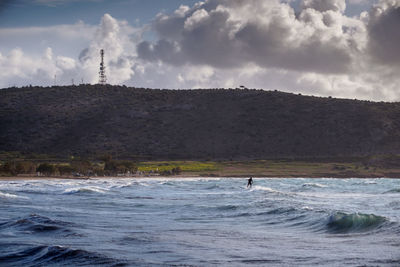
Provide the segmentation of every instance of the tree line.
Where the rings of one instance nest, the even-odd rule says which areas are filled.
[[[110,157],[112,156],[106,156],[99,162],[92,162],[88,160],[71,160],[70,162],[64,163],[36,162],[24,160],[11,160],[3,162],[0,166],[0,176],[13,176],[21,174],[32,174],[46,176],[58,176],[56,175],[65,176],[96,176],[124,175],[137,173],[138,168],[136,162],[125,160],[115,160]]]

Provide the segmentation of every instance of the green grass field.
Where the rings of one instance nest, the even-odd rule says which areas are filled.
[[[154,172],[159,171],[157,172],[169,171],[176,167],[180,167],[183,173],[202,172],[217,171],[217,164],[213,162],[208,162],[188,161],[154,161],[150,162],[142,162],[138,163],[138,170],[143,172],[147,172],[152,171]]]
[[[353,177],[400,177],[400,166],[397,168],[382,168],[366,166],[357,161],[343,162],[325,162],[278,160],[255,160],[253,161],[207,161],[203,162],[199,161],[162,161],[142,162],[138,163],[138,170],[144,172],[159,172],[168,171],[178,167],[182,170],[181,176],[209,176],[232,177],[245,177],[249,176],[262,177],[336,177],[340,178]]]
[[[312,160],[259,160],[237,161],[148,161],[132,162],[140,173],[146,175],[176,175],[192,177],[246,177],[250,176],[259,177],[334,177],[338,178],[357,177],[387,177],[400,178],[400,156],[378,156],[376,157],[364,158]],[[60,159],[52,158],[46,155],[35,155],[23,156],[19,153],[4,152],[0,154],[0,176],[12,176],[12,172],[3,170],[7,161],[20,162],[29,162],[37,167],[40,163],[49,162],[57,166],[61,170],[62,167],[69,167],[81,161],[73,158],[69,159]],[[101,175],[108,174],[101,171],[105,166],[103,161],[95,160],[87,160],[81,162],[89,162],[94,173]],[[34,168],[31,173],[35,173]],[[179,169],[178,173],[175,169]]]

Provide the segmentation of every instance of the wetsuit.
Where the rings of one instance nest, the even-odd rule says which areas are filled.
[[[253,183],[253,180],[251,176],[248,180],[248,182],[247,187],[251,187]]]

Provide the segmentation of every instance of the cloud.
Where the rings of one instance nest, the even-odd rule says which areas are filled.
[[[348,0],[349,3],[354,5],[367,4],[368,4],[374,1],[375,0]]]
[[[144,41],[138,45],[138,53],[140,58],[154,62],[158,60],[177,65],[181,64],[208,65],[219,68],[237,68],[252,63],[268,68],[281,68],[299,71],[311,71],[325,73],[343,73],[348,71],[351,63],[351,51],[357,42],[356,37],[360,27],[342,14],[345,8],[345,1],[304,1],[304,9],[296,16],[294,9],[288,5],[274,0],[270,1],[250,0],[246,1],[236,0],[209,0],[203,4],[199,4],[191,9],[169,15],[161,15],[156,18],[153,27],[160,38],[155,44]]]
[[[134,64],[132,60],[136,55],[136,45],[134,40],[142,33],[124,21],[118,21],[105,13],[98,27],[89,26],[82,23],[78,23],[74,25],[63,25],[48,27],[36,27],[9,29],[0,29],[0,37],[10,37],[15,40],[19,38],[23,43],[31,44],[33,39],[37,40],[43,38],[41,43],[46,44],[43,40],[53,40],[57,51],[60,44],[64,47],[72,46],[76,40],[80,45],[79,50],[80,57],[76,59],[62,54],[54,55],[54,49],[50,47],[43,48],[42,45],[25,47],[25,49],[13,48],[10,52],[1,54],[0,61],[0,87],[6,87],[14,85],[22,86],[28,84],[53,85],[55,75],[57,85],[70,84],[72,79],[92,83],[98,83],[99,53],[100,49],[105,49],[106,53],[105,59],[109,83],[119,84],[129,80],[134,73]],[[40,55],[36,55],[39,49],[44,52]],[[86,46],[86,50],[81,48]]]
[[[274,88],[305,92],[312,94],[369,99],[399,99],[395,86],[400,80],[394,73],[400,54],[396,51],[399,46],[398,0],[382,0],[368,13],[364,13],[359,17],[349,17],[345,15],[346,7],[346,0],[302,0],[301,9],[296,12],[287,2],[275,0],[268,1],[254,0],[209,0],[191,7],[183,7],[171,14],[158,14],[152,26],[159,38],[156,42],[142,41],[137,48],[139,59],[148,63],[169,65],[177,69],[181,66],[191,70],[196,67],[200,71],[206,67],[211,74],[207,86],[218,85],[236,85],[244,83],[268,89]],[[202,78],[195,83],[184,72],[176,75],[180,83],[193,85],[206,84]],[[366,1],[351,1],[350,4],[365,4]],[[270,79],[279,80],[272,83]]]
[[[346,4],[345,0],[304,0],[302,5],[303,9],[310,8],[314,9],[318,11],[323,12],[331,10],[337,12],[344,12],[346,8]]]
[[[40,27],[3,28],[0,28],[0,37],[1,41],[0,48],[0,52],[4,53],[13,49],[17,46],[19,47],[29,54],[38,53],[38,51],[42,51],[48,47],[52,47],[56,51],[61,52],[70,56],[75,56],[92,38],[96,30],[96,26],[88,25],[82,22],[78,22],[71,25],[60,25]]]
[[[382,1],[373,8],[369,14],[368,28],[369,38],[369,53],[373,58],[377,62],[384,65],[393,66],[397,68],[400,67],[400,54],[399,50],[400,46],[400,1],[386,0],[388,1]]]
[[[30,51],[29,47],[4,49],[4,42],[0,47],[0,86],[35,84],[52,85],[57,74],[57,84],[70,84],[72,79],[93,83],[98,82],[99,50],[105,49],[106,72],[109,83],[152,88],[233,88],[244,85],[250,88],[276,89],[290,92],[326,96],[379,100],[400,100],[398,92],[400,58],[396,48],[400,45],[398,34],[399,1],[381,0],[371,10],[356,17],[347,17],[346,12],[346,2],[338,0],[322,1],[313,0],[303,1],[301,7],[295,10],[292,1],[265,0],[209,0],[190,7],[183,5],[170,14],[160,13],[154,18],[153,23],[142,28],[135,28],[125,21],[118,20],[105,13],[98,26],[88,26],[83,23],[34,29],[37,33],[29,35],[29,29],[0,29],[0,38],[9,37],[14,40],[20,38],[26,43],[38,36],[46,40],[62,43],[61,47],[75,43],[67,40],[80,40],[79,49],[74,49],[73,53],[59,50],[57,45],[47,47],[45,42],[39,46],[41,55]],[[145,39],[150,30],[152,38]]]
[[[74,60],[67,57],[60,57],[54,58],[52,49],[48,48],[39,56],[34,57],[34,56],[25,55],[21,49],[17,48],[12,50],[6,55],[0,55],[0,79],[2,87],[15,85],[20,86],[31,84],[36,84],[47,83],[54,80],[54,76],[62,74],[66,70],[74,69]]]
[[[105,49],[105,65],[107,66],[108,78],[108,82],[114,84],[122,83],[130,79],[133,74],[134,76],[134,59],[136,56],[136,45],[132,39],[132,35],[140,35],[141,31],[132,27],[125,21],[118,21],[108,14],[105,14],[102,19],[100,24],[88,48],[83,50],[80,55],[80,62],[82,67],[89,76],[89,81],[93,83],[97,81],[97,74],[99,62],[99,53],[100,49]]]

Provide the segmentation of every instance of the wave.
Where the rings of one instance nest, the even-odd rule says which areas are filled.
[[[271,219],[275,223],[281,223],[289,221],[293,221],[294,219],[298,219],[299,217],[304,215],[304,210],[300,210],[293,207],[279,207],[263,211],[255,211],[250,209],[244,212],[233,214],[227,217],[259,217],[267,223],[271,223]],[[239,206],[231,205],[223,206],[224,209],[234,211],[239,209]]]
[[[130,183],[122,184],[115,184],[110,187],[113,189],[121,189],[130,188],[136,185],[139,185],[139,183],[135,182],[128,182]]]
[[[0,230],[6,229],[13,228],[19,231],[26,231],[32,233],[38,233],[59,232],[63,232],[68,233],[72,232],[66,227],[72,224],[70,223],[56,220],[52,220],[49,218],[35,214],[32,214],[24,218],[13,221],[3,222],[5,223],[0,223]]]
[[[150,187],[151,185],[149,183],[145,182],[139,182],[135,185],[137,185],[145,187]]]
[[[127,196],[126,199],[144,199],[148,200],[155,199],[154,197],[148,196]]]
[[[279,215],[283,215],[292,214],[299,211],[293,207],[278,207],[280,208],[276,208],[259,214]]]
[[[236,205],[225,205],[221,206],[217,206],[216,209],[216,210],[223,211],[232,211],[236,210],[240,208],[240,206]]]
[[[28,197],[20,196],[14,194],[6,193],[0,191],[0,198],[7,199],[29,199]]]
[[[384,194],[399,193],[400,193],[400,188],[394,188],[396,189],[392,189],[388,191],[384,192]]]
[[[306,183],[301,186],[303,187],[307,187],[322,188],[326,188],[327,186],[322,184],[316,183]]]
[[[384,223],[389,221],[384,217],[372,214],[353,213],[349,214],[340,212],[336,212],[330,216],[326,225],[328,232],[335,233],[351,233],[364,232],[380,228]]]
[[[371,185],[377,184],[377,182],[373,180],[371,181],[365,181],[364,184]]]
[[[101,188],[95,187],[80,187],[78,188],[70,188],[65,190],[64,193],[65,194],[74,194],[91,193],[98,193],[103,194],[107,191]]]
[[[162,181],[158,184],[163,185],[174,186],[177,184],[172,181]]]
[[[8,266],[33,266],[54,265],[54,264],[66,266],[99,265],[122,265],[122,262],[116,262],[116,260],[99,254],[79,249],[74,249],[61,246],[33,246],[29,247],[25,246],[17,250],[6,254],[0,255],[0,262]]]
[[[277,193],[281,193],[280,192],[271,188],[263,186],[255,185],[256,186],[252,186],[250,190],[250,191],[254,191],[256,190],[261,191],[265,191]]]
[[[219,189],[220,187],[220,186],[216,184],[211,184],[213,185],[210,185],[204,188],[204,190],[208,190]]]
[[[361,181],[352,183],[352,185],[364,185],[362,186],[374,185],[378,184],[376,180],[367,180],[365,181]]]
[[[327,216],[329,217],[326,220],[327,211],[310,209],[308,208],[280,207],[261,213],[253,214],[257,216],[262,215],[267,220],[266,223],[280,223],[278,224],[286,223],[291,227],[298,227],[319,232],[326,232],[334,234],[362,233],[380,229],[383,227],[390,227],[394,225],[385,217],[372,214],[336,212]]]
[[[328,211],[310,208],[306,206],[300,207],[289,207],[278,207],[260,212],[255,212],[251,210],[245,212],[241,212],[230,216],[231,217],[259,217],[265,224],[286,224],[290,227],[298,227],[313,231],[321,232],[326,232],[336,234],[360,233],[377,230],[383,227],[390,227],[394,225],[385,217],[372,214],[335,212],[335,213],[329,215]],[[235,207],[226,207],[234,209],[235,211]]]

